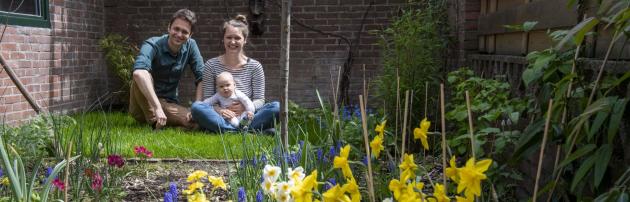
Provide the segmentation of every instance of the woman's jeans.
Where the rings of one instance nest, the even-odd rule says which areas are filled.
[[[229,121],[225,119],[215,111],[213,107],[198,101],[191,105],[191,113],[193,118],[202,129],[213,132],[218,132],[234,131],[239,130],[232,126]],[[275,120],[279,117],[280,106],[279,102],[275,101],[265,104],[255,112],[254,117],[249,126],[249,129],[260,131],[274,127]]]

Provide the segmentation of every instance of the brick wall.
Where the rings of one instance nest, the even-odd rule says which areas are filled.
[[[38,28],[9,25],[0,44],[0,52],[39,105],[50,112],[75,112],[83,109],[101,95],[106,92],[109,80],[105,79],[108,73],[105,68],[102,54],[98,47],[98,39],[103,36],[104,12],[103,1],[97,0],[51,0],[49,9],[52,28]],[[4,70],[0,70],[0,112],[5,123],[16,124],[33,117],[35,113],[9,78]],[[0,28],[4,28],[3,24]]]
[[[222,54],[221,36],[219,31],[226,16],[233,16],[238,13],[249,15],[248,1],[199,0],[191,1],[126,0],[128,1],[105,1],[106,25],[106,32],[121,33],[130,37],[131,41],[140,44],[145,38],[166,33],[168,21],[173,12],[181,8],[188,8],[197,13],[199,19],[196,32],[192,36],[199,44],[204,60]],[[407,0],[379,0],[369,9],[365,21],[363,32],[358,33],[362,17],[370,2],[369,0],[294,0],[292,10],[294,19],[322,31],[343,36],[353,41],[359,34],[361,39],[356,52],[353,53],[354,65],[351,72],[350,96],[354,101],[362,88],[362,64],[366,65],[366,78],[373,81],[380,68],[380,51],[377,42],[377,37],[366,33],[369,30],[385,28],[400,7]],[[339,67],[346,59],[348,46],[339,38],[320,34],[293,23],[291,37],[291,61],[289,99],[307,107],[319,106],[315,92],[317,88],[324,99],[331,99],[331,75],[335,76]],[[245,49],[247,55],[260,61],[264,67],[267,84],[266,96],[268,100],[279,100],[282,92],[281,75],[282,71],[279,65],[280,47],[280,0],[266,0],[266,19],[263,35],[250,37],[250,46]],[[193,96],[193,85],[191,73],[187,71],[180,85],[180,95],[186,104]]]

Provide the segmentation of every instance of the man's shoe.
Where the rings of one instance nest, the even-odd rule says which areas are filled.
[[[267,128],[269,129],[265,129],[261,132],[263,132],[263,134],[268,135],[275,135],[276,133],[276,132],[275,128]]]

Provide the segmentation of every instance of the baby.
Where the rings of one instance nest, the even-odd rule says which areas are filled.
[[[216,76],[216,93],[212,96],[204,100],[203,102],[212,106],[218,103],[221,108],[227,108],[232,105],[233,102],[240,102],[245,108],[245,112],[232,118],[229,120],[230,124],[238,129],[240,121],[246,117],[250,120],[252,119],[254,114],[255,109],[252,102],[245,94],[238,90],[236,88],[234,79],[231,73],[227,72],[223,72]]]

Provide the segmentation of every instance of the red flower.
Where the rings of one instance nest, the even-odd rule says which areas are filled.
[[[91,188],[96,191],[100,191],[102,189],[102,185],[103,181],[101,176],[97,173],[95,173],[92,177],[92,179]]]
[[[118,155],[113,154],[108,156],[108,164],[111,166],[115,166],[119,168],[123,167],[125,163],[124,159],[119,155]]]
[[[152,157],[153,153],[143,146],[136,146],[135,145],[134,150],[135,155],[143,155],[145,157],[150,158]]]
[[[58,178],[57,178],[51,183],[60,190],[65,190],[65,183],[63,182]]]

